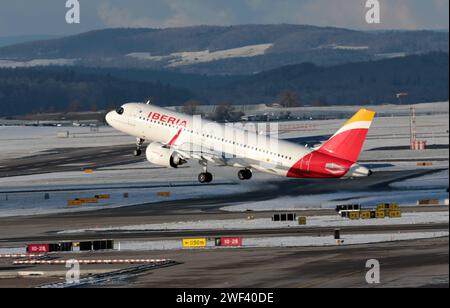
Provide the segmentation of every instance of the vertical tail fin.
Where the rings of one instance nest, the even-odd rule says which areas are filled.
[[[365,109],[361,109],[337,132],[317,150],[324,154],[347,160],[354,163],[357,161],[363,147],[368,131],[375,116],[375,112]]]

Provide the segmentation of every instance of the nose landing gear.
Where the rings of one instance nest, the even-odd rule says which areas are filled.
[[[137,157],[141,156],[142,154],[142,147],[145,141],[144,139],[138,138],[136,142],[136,148],[133,153],[134,156]]]

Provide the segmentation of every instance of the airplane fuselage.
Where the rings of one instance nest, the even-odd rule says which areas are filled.
[[[314,149],[278,139],[265,134],[261,134],[227,125],[220,124],[148,104],[131,103],[123,106],[121,115],[116,111],[109,112],[106,118],[108,123],[118,130],[135,137],[164,145],[175,146],[185,153],[193,153],[198,158],[228,166],[253,169],[281,176],[297,178],[332,178],[366,176],[370,174],[369,170],[351,161],[319,152]],[[211,159],[210,157],[217,158],[218,154],[222,159]]]

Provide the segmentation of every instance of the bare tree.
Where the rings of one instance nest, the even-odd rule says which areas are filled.
[[[182,108],[183,113],[185,113],[191,115],[197,114],[197,110],[201,103],[196,100],[191,99],[184,103],[184,104]]]
[[[235,108],[232,104],[225,102],[220,104],[216,107],[214,114],[212,115],[212,119],[216,121],[223,122],[229,122],[238,121],[244,114],[241,112],[237,112],[236,113]]]
[[[281,92],[278,98],[277,103],[283,107],[286,108],[298,107],[302,105],[299,98],[296,92],[288,90],[284,90],[286,91]]]

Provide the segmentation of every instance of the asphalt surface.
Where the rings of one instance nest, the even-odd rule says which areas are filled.
[[[0,177],[6,177],[39,174],[57,172],[78,171],[88,169],[94,169],[111,166],[124,165],[144,161],[144,156],[136,158],[132,154],[134,148],[133,143],[129,145],[110,146],[104,147],[74,148],[54,149],[45,152],[39,153],[39,155],[11,159],[1,161],[2,168],[0,168]]]
[[[178,265],[142,272],[139,276],[121,277],[118,281],[113,279],[102,282],[93,287],[159,288],[163,287],[180,288],[341,288],[375,288],[383,287],[398,288],[402,287],[449,288],[449,240],[447,236],[442,238],[346,246],[312,247],[228,249],[215,249],[139,252],[101,252],[94,254],[95,258],[108,259],[122,259],[126,258],[141,259],[171,259]],[[62,281],[59,277],[39,277],[28,279],[22,278],[0,279],[0,287],[34,287]],[[0,260],[0,272],[25,271],[61,272],[63,277],[66,270],[64,266],[12,266]],[[376,259],[380,264],[380,284],[368,284],[365,279],[367,271],[366,262],[370,259]],[[129,266],[91,265],[82,267],[82,271],[86,272],[126,270]],[[59,259],[92,259],[93,255],[89,253],[60,254]]]
[[[160,230],[150,230],[122,231],[118,230],[106,231],[89,232],[70,234],[61,234],[53,232],[37,236],[17,237],[7,238],[8,244],[16,243],[24,243],[51,242],[74,241],[100,240],[105,238],[117,240],[149,240],[197,237],[208,237],[235,236],[256,237],[267,236],[265,237],[284,236],[326,236],[333,235],[335,229],[340,229],[342,234],[370,234],[407,232],[440,231],[449,229],[449,223],[441,224],[393,225],[367,226],[322,227],[281,228],[265,229],[244,229],[222,230],[174,230],[170,231]]]
[[[101,210],[102,215],[113,217],[119,216],[123,218],[137,215],[142,216],[165,215],[175,214],[180,215],[184,213],[201,212],[208,213],[215,212],[219,212],[223,206],[239,203],[265,201],[275,199],[280,197],[299,196],[306,194],[310,195],[332,193],[339,191],[366,192],[381,191],[388,191],[393,190],[389,184],[438,172],[441,170],[409,170],[407,171],[382,171],[374,173],[371,177],[354,180],[328,179],[323,180],[319,179],[294,179],[267,181],[261,184],[261,189],[253,191],[224,196],[179,200],[110,209],[105,209]],[[78,213],[61,214],[61,217],[66,217],[72,219],[80,219],[91,216],[93,212],[76,212]],[[347,201],[344,197],[340,202],[344,203]]]
[[[164,252],[159,254],[183,264],[149,273],[133,281],[128,281],[127,286],[136,288],[143,287],[201,287],[238,288],[242,287],[259,288],[340,288],[345,287],[360,288],[383,287],[448,287],[449,237],[439,239],[334,247],[251,249],[228,250],[226,249],[203,251]],[[368,259],[377,259],[380,263],[381,284],[371,285],[367,284],[365,277],[368,270],[365,266]]]
[[[51,239],[55,231],[71,229],[107,228],[131,225],[181,221],[247,218],[248,213],[232,213],[224,212],[221,208],[228,205],[245,202],[253,202],[271,200],[286,196],[298,196],[306,193],[309,195],[331,193],[338,191],[370,192],[377,191],[391,191],[390,183],[428,174],[437,171],[423,170],[414,171],[384,172],[377,172],[371,177],[358,180],[358,185],[354,185],[354,181],[348,180],[280,180],[261,184],[261,190],[215,197],[208,197],[166,201],[162,202],[125,207],[114,208],[91,211],[23,217],[10,217],[0,218],[0,245],[4,246],[13,238],[18,238],[38,241],[40,239]],[[270,217],[271,213],[259,213],[252,213],[258,217]],[[334,211],[324,210],[328,215]],[[346,199],[338,200],[345,204]],[[305,211],[302,215],[309,215]]]
[[[448,286],[448,237],[439,239],[338,247],[243,249],[234,250],[222,249],[218,250],[110,253],[112,257],[134,257],[169,258],[175,260],[180,265],[149,272],[131,280],[124,279],[123,286],[142,287],[316,287],[373,287],[364,282],[366,260],[374,258],[380,260],[382,267],[382,284],[376,286],[399,287],[425,287]],[[251,237],[258,236],[282,236],[331,235],[335,228],[312,228],[245,230],[183,231],[139,231],[128,232],[116,231],[75,234],[57,234],[59,230],[94,228],[187,220],[244,218],[247,213],[225,213],[220,208],[237,203],[272,200],[278,197],[321,194],[339,191],[368,192],[394,190],[389,184],[441,171],[419,169],[406,171],[378,171],[371,177],[357,180],[357,185],[352,180],[274,180],[261,183],[261,189],[249,192],[217,197],[193,198],[94,211],[37,216],[0,218],[0,247],[7,247],[29,243],[54,242],[69,240],[78,241],[96,239],[149,239],[180,238],[194,236],[210,237],[231,235]],[[3,161],[0,177],[90,169],[133,163],[144,159],[132,157],[132,146],[54,150],[39,156]],[[341,233],[346,234],[401,232],[411,232],[448,230],[448,223],[430,225],[341,227]],[[53,281],[48,279],[0,280],[0,287],[19,285],[30,286]],[[5,265],[0,270],[22,269]],[[270,213],[252,213],[267,217]],[[40,267],[31,267],[32,271]],[[111,286],[107,283],[99,286]]]

